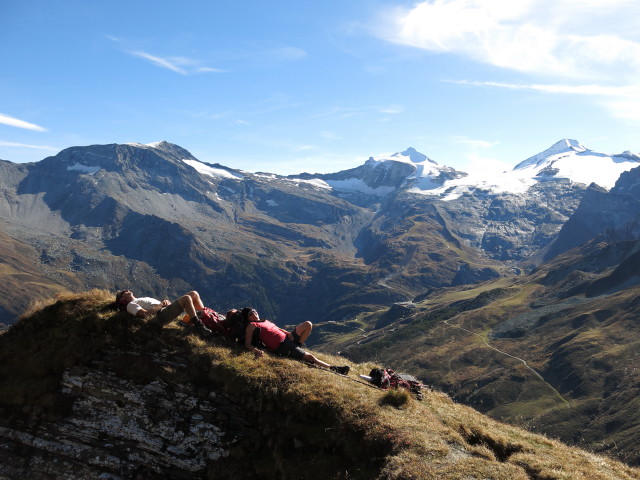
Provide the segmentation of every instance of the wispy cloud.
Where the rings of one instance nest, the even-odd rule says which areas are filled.
[[[387,114],[391,114],[393,115],[402,113],[404,111],[404,107],[403,106],[395,105],[390,105],[392,106],[383,107],[379,107],[379,112]]]
[[[491,87],[515,90],[530,90],[553,94],[560,94],[579,95],[593,98],[596,104],[608,111],[614,117],[626,120],[640,121],[640,86],[633,85],[611,86],[593,84],[589,85],[536,84],[520,84],[496,82],[491,82],[465,81],[452,81],[452,83],[481,87]]]
[[[470,147],[474,149],[484,149],[493,147],[499,144],[499,142],[493,141],[481,140],[469,138],[465,136],[457,135],[452,137],[453,143],[464,145]]]
[[[269,53],[273,58],[281,60],[298,60],[307,57],[307,52],[304,50],[296,47],[286,46],[271,50]]]
[[[379,105],[367,105],[369,106],[355,107],[332,107],[329,111],[315,115],[315,118],[335,117],[344,118],[349,118],[358,116],[371,115],[371,113],[380,113],[388,115],[394,115],[402,113],[405,109],[404,106],[398,105],[381,106]]]
[[[57,151],[61,149],[57,148],[43,145],[32,145],[20,143],[0,141],[0,146],[7,147],[27,148],[32,149],[46,150],[53,151]]]
[[[334,132],[330,131],[320,131],[319,133],[322,138],[326,140],[337,140],[342,139],[342,136]]]
[[[14,127],[42,132],[47,131],[47,129],[38,125],[21,120],[4,114],[0,114],[0,124],[2,124]]]
[[[292,149],[295,151],[301,151],[312,150],[318,148],[314,145],[292,145]]]
[[[471,81],[463,80],[461,81],[452,81],[449,83],[454,83],[475,86],[484,86],[518,90],[532,90],[551,93],[558,93],[589,96],[623,97],[627,98],[640,98],[640,86],[631,85],[621,86],[610,86],[593,84],[587,85],[538,84],[520,84],[499,82],[483,81]]]
[[[578,78],[606,78],[610,76],[636,78],[640,72],[640,44],[637,40],[640,3],[629,0],[521,0],[509,2],[501,0],[429,0],[396,12],[393,30],[381,34],[388,40],[434,52],[456,54],[479,62],[522,72]]]
[[[127,51],[130,55],[144,59],[155,65],[183,75],[188,75],[198,73],[207,73],[212,72],[217,73],[224,72],[222,70],[206,66],[197,60],[185,57],[162,57],[142,51]]]

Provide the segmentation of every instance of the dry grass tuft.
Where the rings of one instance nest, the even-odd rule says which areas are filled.
[[[385,393],[381,398],[379,402],[381,406],[390,406],[394,407],[398,409],[406,408],[408,404],[411,400],[411,395],[408,391],[403,389],[397,390],[390,390]]]

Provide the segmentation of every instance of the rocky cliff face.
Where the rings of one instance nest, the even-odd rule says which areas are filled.
[[[636,239],[640,230],[639,218],[640,212],[640,168],[635,168],[622,174],[612,189],[607,191],[595,185],[591,185],[575,212],[563,226],[546,257],[550,258],[589,241],[601,235],[605,235],[610,241],[632,240]]]
[[[62,393],[71,406],[65,417],[56,421],[32,423],[30,419],[13,421],[9,426],[1,426],[0,475],[8,478],[55,479],[80,479],[99,478],[112,479],[173,478],[177,479],[204,478],[208,463],[228,456],[230,447],[248,432],[241,407],[222,392],[210,391],[205,395],[188,384],[174,384],[158,378],[151,380],[138,371],[139,379],[126,379],[107,368],[115,364],[143,364],[152,369],[188,370],[189,366],[181,359],[162,353],[157,355],[147,351],[123,351],[113,350],[85,367],[73,367],[64,371],[61,383]]]

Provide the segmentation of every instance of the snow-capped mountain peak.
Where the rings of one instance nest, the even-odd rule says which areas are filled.
[[[304,174],[303,178],[307,181],[314,179],[324,182],[327,188],[346,193],[362,193],[376,197],[383,197],[404,188],[416,187],[421,190],[427,190],[440,187],[444,182],[453,178],[457,178],[467,175],[448,167],[439,165],[425,155],[411,147],[401,152],[388,156],[371,157],[360,167],[332,174],[316,175],[315,176]]]
[[[404,159],[408,158],[411,163],[417,164],[421,164],[427,162],[437,165],[437,163],[425,155],[419,152],[412,147],[410,147],[402,152],[396,153],[391,156],[392,159]]]
[[[514,167],[514,170],[527,168],[533,165],[538,166],[543,163],[547,163],[556,159],[560,156],[575,153],[581,153],[589,151],[575,139],[564,139],[557,142],[547,149],[525,160]]]
[[[540,180],[549,179],[567,179],[577,183],[591,184],[596,183],[602,187],[609,189],[613,187],[621,174],[640,164],[640,157],[632,154],[610,155],[596,152],[586,148],[575,140],[564,139],[548,149],[516,165],[513,171],[524,178],[528,177]]]

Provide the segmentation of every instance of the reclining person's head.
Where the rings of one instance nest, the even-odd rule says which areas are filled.
[[[250,307],[244,307],[241,311],[242,318],[245,323],[254,322],[259,322],[261,321],[258,313],[254,308]]]
[[[115,303],[120,309],[124,309],[133,299],[133,295],[131,291],[127,289],[117,292],[116,295]]]

